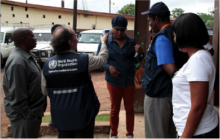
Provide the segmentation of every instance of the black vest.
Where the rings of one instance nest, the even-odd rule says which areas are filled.
[[[46,79],[47,83],[48,94],[50,98],[51,112],[52,120],[56,128],[62,130],[66,131],[71,130],[79,130],[84,128],[94,119],[98,112],[100,107],[100,104],[95,92],[88,68],[88,55],[84,54],[80,55],[72,53],[64,53],[55,56],[46,61],[43,68],[43,74]]]
[[[187,54],[180,52],[177,46],[174,42],[174,37],[173,32],[170,25],[167,27],[166,27],[155,35],[150,45],[145,58],[145,72],[142,77],[142,87],[146,95],[150,97],[168,97],[172,96],[172,82],[171,78],[165,71],[162,66],[163,65],[158,66],[157,63],[157,59],[156,55],[153,50],[153,47],[156,40],[157,36],[162,34],[166,36],[172,43],[173,49],[173,54],[175,62],[176,65],[178,69],[182,67],[183,65],[187,60]]]

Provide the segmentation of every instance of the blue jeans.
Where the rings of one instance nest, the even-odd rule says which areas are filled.
[[[199,135],[194,136],[191,138],[219,138],[219,123],[213,130],[207,133],[206,133]],[[180,137],[179,135],[178,138]]]

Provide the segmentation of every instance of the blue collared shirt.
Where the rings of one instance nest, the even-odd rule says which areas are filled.
[[[134,62],[136,57],[135,56],[135,47],[136,43],[133,38],[129,37],[130,36],[125,35],[126,40],[125,41],[122,48],[121,49],[117,42],[113,39],[113,35],[110,35],[108,39],[107,46],[107,50],[108,48],[109,55],[107,63],[103,68],[106,72],[105,80],[110,84],[117,87],[124,87],[132,85],[134,85]],[[120,72],[120,78],[118,79],[114,79],[111,75],[109,71],[109,67],[110,65],[114,66],[116,69],[116,70]],[[99,43],[97,53],[98,55],[101,45],[101,43]],[[141,60],[141,56],[139,55],[138,54],[138,59]]]

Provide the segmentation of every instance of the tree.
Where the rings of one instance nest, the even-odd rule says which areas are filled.
[[[116,13],[120,14],[131,15],[135,15],[135,4],[129,4],[125,5],[123,8]]]
[[[184,11],[182,8],[176,8],[172,10],[172,12],[171,16],[176,17],[177,17],[185,12]]]
[[[202,19],[205,24],[207,24],[207,21],[214,21],[214,15],[212,14],[201,13],[197,13],[198,16]]]
[[[207,25],[212,26],[213,26],[214,22],[215,21],[210,21],[210,20],[206,22]]]

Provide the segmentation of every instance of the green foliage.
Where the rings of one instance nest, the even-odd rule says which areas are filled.
[[[215,21],[210,21],[210,20],[206,22],[207,25],[212,26],[213,26],[214,22]]]
[[[137,113],[143,113],[144,111],[144,110],[143,106],[138,103],[138,101],[135,101],[134,104],[134,111]]]
[[[182,8],[176,8],[172,10],[172,12],[171,16],[176,17],[177,17],[185,12],[184,11]]]
[[[122,9],[117,12],[118,14],[131,15],[135,15],[135,4],[129,4],[125,5]]]
[[[97,115],[95,119],[95,121],[110,121],[110,114],[99,114],[101,115]]]
[[[201,13],[197,13],[198,16],[202,19],[205,24],[207,24],[207,21],[214,21],[214,15],[212,14]]]

